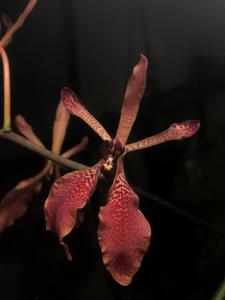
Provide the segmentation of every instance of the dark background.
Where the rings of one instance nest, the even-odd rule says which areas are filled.
[[[35,131],[46,145],[50,148],[52,124],[61,87],[66,85],[74,89],[91,112],[98,118],[111,134],[115,133],[124,92],[128,78],[141,53],[145,54],[149,60],[147,87],[136,122],[129,141],[146,137],[167,128],[171,123],[191,119],[200,119],[202,125],[198,134],[191,139],[180,142],[173,142],[130,154],[126,160],[126,175],[131,183],[158,196],[209,223],[225,232],[225,190],[224,185],[225,145],[225,0],[182,0],[117,0],[111,1],[95,0],[40,0],[23,27],[16,34],[12,43],[7,49],[10,59],[12,76],[13,116],[21,112],[32,125]],[[103,266],[96,235],[98,207],[105,202],[108,184],[101,182],[86,212],[84,223],[67,238],[74,256],[72,264],[67,262],[62,248],[53,234],[46,232],[42,208],[50,184],[46,183],[39,197],[35,198],[26,214],[11,227],[2,233],[0,240],[0,300],[98,299],[205,300],[210,299],[225,275],[225,236],[211,229],[207,229],[147,198],[141,196],[141,209],[151,224],[153,233],[150,248],[143,261],[142,266],[129,287],[121,287],[114,282]],[[0,193],[1,197],[18,182],[37,173],[44,164],[43,158],[9,142],[0,140]],[[65,149],[79,142],[84,134],[88,134],[90,141],[87,151],[77,156],[76,160],[91,165],[99,160],[100,139],[80,120],[72,117],[65,144]],[[7,13],[14,21],[28,1],[0,0],[0,14]]]

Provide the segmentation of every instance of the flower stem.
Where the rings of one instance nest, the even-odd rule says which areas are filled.
[[[22,26],[27,17],[33,9],[37,2],[37,0],[30,0],[23,12],[21,14],[16,21],[0,40],[0,44],[2,47],[6,47],[10,42],[12,39],[13,34]]]
[[[1,45],[0,47],[0,53],[2,61],[3,69],[3,75],[4,95],[4,111],[3,130],[6,131],[10,131],[11,129],[11,99],[10,80],[10,69],[9,62],[7,54],[5,50]]]

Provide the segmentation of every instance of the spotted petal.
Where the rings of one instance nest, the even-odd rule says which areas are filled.
[[[146,84],[146,73],[148,62],[147,58],[143,55],[141,55],[138,64],[134,67],[133,72],[128,82],[125,94],[119,123],[117,132],[116,137],[124,146],[127,140],[134,122],[136,118],[139,108],[140,102],[145,90]]]
[[[61,98],[63,102],[64,105],[69,112],[80,118],[86,123],[104,140],[111,140],[111,138],[107,132],[101,124],[95,119],[93,115],[91,115],[83,105],[75,93],[70,89],[66,87],[63,87],[61,91]]]
[[[86,169],[69,173],[57,179],[51,188],[49,196],[45,203],[45,212],[46,224],[47,230],[54,232],[58,235],[60,243],[62,244],[66,252],[67,258],[72,261],[72,257],[68,246],[63,242],[63,238],[70,233],[75,226],[77,221],[77,216],[78,210],[84,208],[96,187],[98,177],[102,164],[101,160],[100,162],[91,168]]]
[[[144,139],[127,145],[125,147],[125,151],[128,152],[150,147],[169,141],[180,140],[184,138],[188,138],[195,134],[198,130],[200,127],[200,121],[198,120],[189,120],[179,123],[174,123],[167,129],[160,133]]]
[[[126,286],[130,283],[134,275],[140,267],[142,259],[149,246],[151,233],[151,229],[149,224],[142,213],[138,208],[139,204],[139,198],[130,187],[127,182],[124,174],[122,158],[118,162],[117,173],[113,183],[108,193],[108,198],[106,206],[101,207],[99,215],[100,222],[98,230],[98,236],[104,263],[114,279],[120,284]]]

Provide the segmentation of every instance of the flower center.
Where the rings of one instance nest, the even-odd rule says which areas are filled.
[[[120,155],[124,152],[124,148],[120,141],[117,139],[113,139],[109,141],[109,140],[104,141],[101,147],[100,151],[105,161],[105,162],[103,165],[103,169],[106,171],[110,171],[113,169],[114,165],[114,163]]]

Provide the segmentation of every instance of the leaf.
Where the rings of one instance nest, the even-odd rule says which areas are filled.
[[[104,140],[111,140],[111,138],[107,132],[101,124],[95,119],[93,115],[88,112],[87,110],[83,105],[77,96],[71,89],[64,87],[61,91],[61,98],[67,110],[72,114],[80,118],[86,123]]]
[[[140,267],[143,256],[149,247],[151,232],[150,225],[138,208],[139,204],[139,198],[130,187],[127,182],[124,174],[123,165],[121,158],[118,162],[117,173],[113,183],[108,193],[107,204],[100,208],[99,218],[100,220],[98,231],[98,236],[104,263],[114,279],[120,284],[125,286],[130,284],[134,275]]]
[[[60,242],[64,248],[67,256],[68,260],[73,260],[68,246],[63,242],[63,238],[70,233],[75,226],[77,222],[77,214],[78,210],[84,208],[94,191],[96,187],[97,182],[99,173],[102,165],[102,160],[94,166],[80,171],[75,171],[67,174],[57,179],[51,188],[49,195],[46,201],[44,206],[46,222],[46,228],[51,231],[57,234]]]
[[[146,84],[146,73],[148,62],[147,58],[143,55],[141,55],[138,64],[134,67],[133,72],[128,82],[121,111],[121,115],[116,135],[116,138],[124,145],[127,140],[134,122],[136,118],[139,108],[140,102],[145,90]]]
[[[8,227],[14,224],[15,220],[23,216],[27,209],[28,205],[28,204],[32,199],[34,195],[35,194],[39,192],[41,188],[41,181],[34,180],[34,178],[30,178],[22,181],[18,184],[10,191],[6,194],[0,203],[0,232],[1,232]]]
[[[200,127],[200,121],[198,120],[189,120],[179,123],[175,123],[171,125],[168,129],[160,133],[144,139],[125,146],[125,151],[128,152],[138,150],[145,148],[151,147],[168,141],[179,140],[190,137],[196,133]]]

